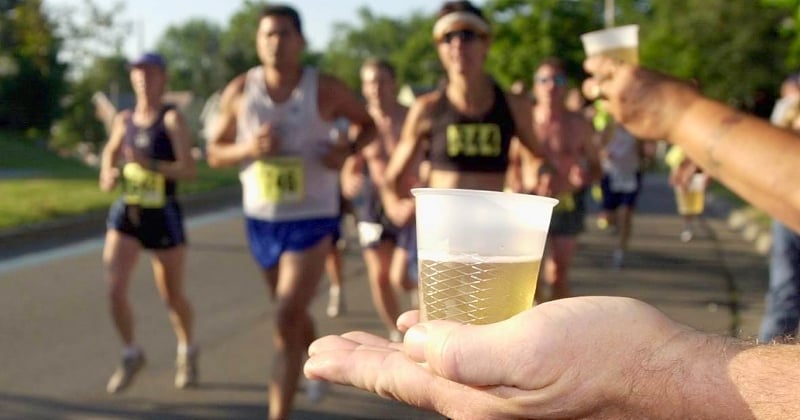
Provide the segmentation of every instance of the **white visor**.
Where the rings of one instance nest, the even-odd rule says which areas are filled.
[[[452,30],[471,28],[477,31],[484,35],[488,35],[490,31],[488,23],[474,13],[460,11],[448,14],[438,19],[433,28],[433,38],[438,41],[448,32]]]

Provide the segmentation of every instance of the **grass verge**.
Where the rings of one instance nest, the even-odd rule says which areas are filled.
[[[98,171],[73,159],[60,157],[56,154],[16,134],[0,132],[0,198],[0,231],[75,215],[106,209],[119,194],[115,192],[105,193],[100,191],[97,183]],[[179,189],[181,195],[196,193],[233,185],[238,182],[237,169],[211,170],[203,161],[198,164],[198,178],[194,181],[181,183]]]

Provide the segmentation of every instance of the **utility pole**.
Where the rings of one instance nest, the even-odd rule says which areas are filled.
[[[604,0],[604,27],[609,28],[615,26],[615,4],[614,0]]]

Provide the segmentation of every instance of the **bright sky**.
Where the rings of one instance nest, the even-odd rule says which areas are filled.
[[[153,49],[157,41],[169,26],[182,23],[192,18],[203,18],[216,22],[225,27],[233,13],[241,8],[243,1],[227,0],[122,0],[124,7],[122,18],[135,23],[135,30],[131,37],[126,41],[125,54],[132,58],[143,50]],[[390,1],[362,0],[295,0],[286,2],[297,8],[301,15],[305,32],[312,50],[322,50],[331,38],[332,27],[335,22],[354,22],[359,8],[366,5],[376,14],[397,17],[405,17],[416,11],[433,14],[443,1],[425,0],[394,0]],[[56,7],[66,5],[79,8],[84,0],[45,0],[46,5]],[[92,0],[103,9],[107,10],[117,3],[117,0]]]

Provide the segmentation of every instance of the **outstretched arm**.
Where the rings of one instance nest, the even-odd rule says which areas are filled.
[[[785,374],[800,369],[800,346],[753,347],[729,338],[706,335],[676,323],[651,306],[632,299],[608,297],[583,297],[547,302],[500,323],[474,327],[440,320],[417,324],[417,312],[403,314],[397,324],[407,330],[403,344],[360,332],[322,338],[312,345],[304,373],[309,377],[350,385],[459,419],[564,418],[608,419],[613,418],[684,419],[695,418],[744,419],[785,419],[800,410],[800,377]]]
[[[794,157],[800,156],[800,140],[794,133],[770,125],[768,121],[741,112],[726,105],[703,96],[691,85],[652,71],[600,56],[588,59],[583,66],[593,77],[584,81],[584,93],[593,98],[599,91],[607,100],[607,110],[637,137],[651,140],[664,139],[682,147],[688,155],[707,172],[747,200],[793,228],[800,231],[800,185],[795,181],[800,178],[800,168]]]

